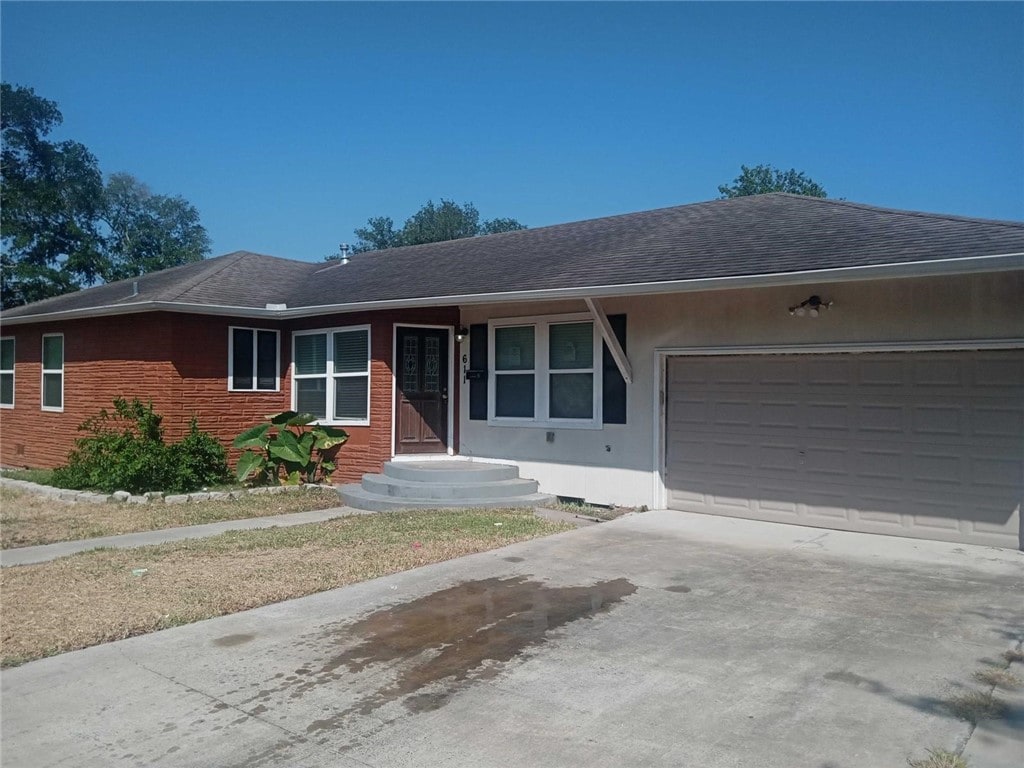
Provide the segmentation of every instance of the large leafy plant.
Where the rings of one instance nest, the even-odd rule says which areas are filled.
[[[312,424],[317,418],[311,414],[286,411],[268,416],[268,422],[254,426],[238,435],[232,443],[235,448],[244,449],[237,464],[236,477],[240,482],[248,480],[256,484],[297,484],[327,481],[336,468],[335,455],[348,438],[348,433],[339,428]]]

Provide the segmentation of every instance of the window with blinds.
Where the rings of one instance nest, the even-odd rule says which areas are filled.
[[[369,424],[370,344],[370,330],[368,326],[297,332],[293,337],[294,384],[293,391],[293,409],[301,413],[311,413],[324,423],[352,425]]]

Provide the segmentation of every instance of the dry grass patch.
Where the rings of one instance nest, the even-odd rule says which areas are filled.
[[[908,764],[913,768],[968,768],[968,764],[966,760],[955,753],[940,749],[936,750],[926,750],[928,753],[928,757],[916,760],[908,760]]]
[[[1009,665],[1015,662],[1024,662],[1024,650],[1017,648],[1006,650],[1003,654],[1003,657]]]
[[[102,504],[66,503],[14,489],[0,487],[0,545],[3,549],[90,538],[253,517],[260,517],[341,506],[341,502],[336,493],[328,489],[287,493],[246,495],[242,498],[180,504],[149,503],[144,505],[106,503]]]
[[[441,510],[354,516],[320,524],[226,533],[216,537],[129,550],[96,550],[41,564],[3,568],[0,574],[3,601],[2,662],[4,666],[297,597],[569,529],[568,525],[542,520],[530,510]]]
[[[571,500],[559,499],[552,507],[557,510],[585,518],[601,521],[610,521],[629,513],[646,511],[646,507],[605,506],[590,504],[580,500]]]
[[[981,720],[992,719],[998,719],[1004,715],[1006,708],[1006,704],[989,692],[971,691],[951,696],[946,703],[950,711],[955,717],[975,724]]]
[[[1012,689],[1020,687],[1024,681],[1020,676],[1005,668],[991,667],[975,672],[973,676],[977,682],[984,684],[1007,689]]]

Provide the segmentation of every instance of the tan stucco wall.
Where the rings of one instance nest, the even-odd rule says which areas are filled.
[[[658,351],[672,348],[769,346],[928,342],[1024,338],[1024,270],[989,274],[716,291],[602,299],[601,305],[608,314],[627,314],[627,348],[635,379],[629,388],[627,425],[608,425],[599,430],[556,430],[554,443],[545,442],[547,428],[499,427],[468,419],[468,397],[461,403],[461,455],[510,459],[519,462],[523,475],[540,480],[542,490],[597,502],[654,505],[658,500],[657,447],[659,417],[655,409]],[[463,307],[462,322],[467,325],[498,317],[518,317],[587,311],[582,301]],[[818,318],[791,317],[786,309],[813,294],[836,303]]]

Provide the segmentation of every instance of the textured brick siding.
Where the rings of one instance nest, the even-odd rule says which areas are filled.
[[[180,393],[174,368],[155,340],[165,339],[170,333],[166,316],[149,315],[126,318],[99,318],[59,324],[45,324],[4,328],[3,335],[15,336],[15,409],[0,409],[0,461],[7,466],[51,467],[63,464],[78,435],[77,426],[104,408],[110,409],[113,399],[118,396],[152,399],[157,411],[166,415],[177,410]],[[64,333],[64,412],[41,411],[41,346],[44,333]],[[164,419],[170,433],[172,419]]]
[[[357,481],[364,472],[379,472],[383,462],[391,458],[393,326],[397,323],[457,325],[457,308],[432,309],[325,316],[278,324],[241,319],[164,313],[153,313],[4,328],[3,335],[16,337],[16,408],[0,410],[0,461],[4,466],[53,467],[64,463],[78,436],[77,426],[104,407],[109,409],[115,397],[151,399],[162,416],[167,441],[180,440],[194,414],[201,429],[214,435],[228,447],[237,433],[263,420],[264,415],[291,408],[291,383],[289,375],[292,330],[371,324],[371,410],[369,427],[345,427],[351,437],[340,453],[336,482]],[[230,392],[227,385],[228,331],[230,325],[281,330],[281,392]],[[64,411],[59,413],[41,411],[41,346],[43,333],[64,333],[65,354]],[[458,414],[458,375],[451,405]],[[451,350],[457,373],[460,350]],[[233,465],[238,453],[229,449],[229,462]]]

